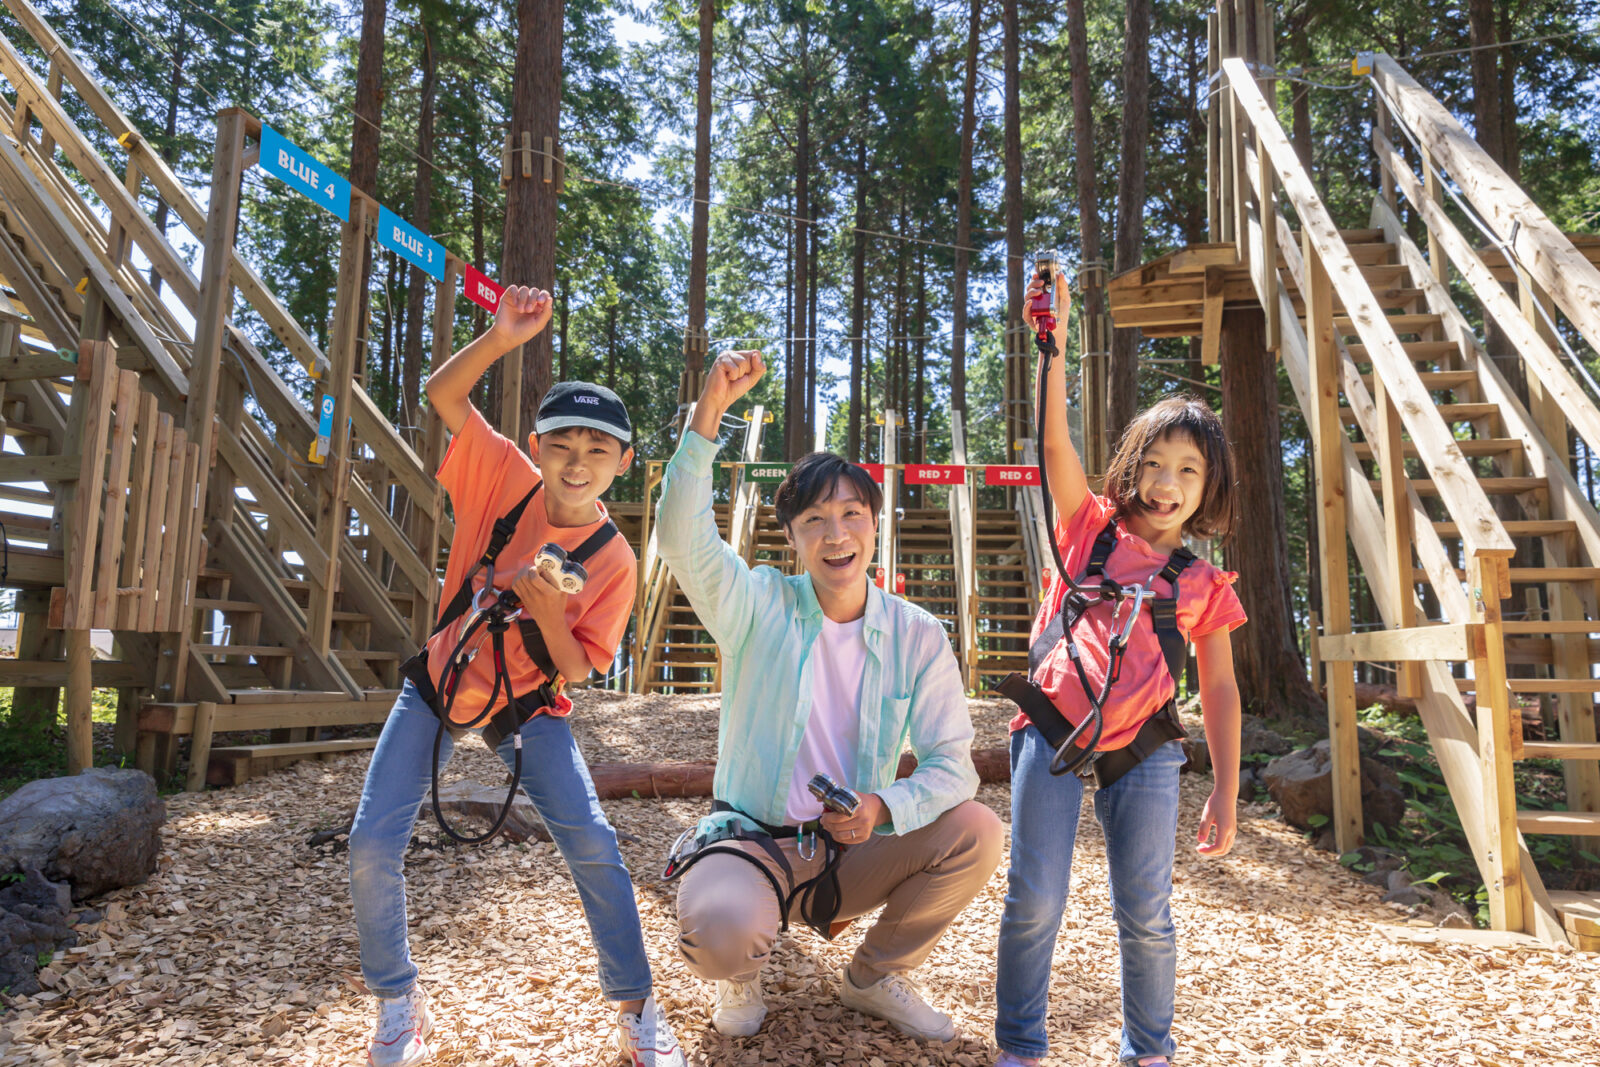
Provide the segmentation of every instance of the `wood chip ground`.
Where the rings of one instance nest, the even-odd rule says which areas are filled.
[[[362,989],[343,853],[308,848],[306,838],[350,811],[370,756],[363,752],[325,763],[311,761],[234,789],[171,797],[159,871],[148,883],[90,903],[106,915],[44,971],[41,995],[7,999],[0,1020],[0,1064],[362,1064],[374,1015]],[[1594,1063],[1599,1055],[1600,966],[1592,954],[1392,943],[1378,927],[1404,921],[1370,888],[1260,808],[1245,807],[1235,853],[1218,863],[1180,849],[1174,899],[1180,942],[1176,1030],[1181,1064],[1485,1065]],[[568,873],[549,843],[436,848],[437,830],[426,823],[408,862],[412,947],[440,1023],[434,1041],[440,1065],[603,1065],[613,1015],[598,993],[591,939]],[[635,880],[658,994],[696,1065],[985,1065],[992,1063],[996,932],[1003,904],[1005,862],[915,978],[934,1003],[955,1014],[961,1035],[947,1045],[922,1045],[838,1004],[834,983],[860,933],[851,929],[831,944],[800,932],[783,943],[765,977],[770,1014],[759,1036],[722,1039],[707,1024],[708,986],[689,975],[675,957],[672,894],[655,881],[666,846],[704,809],[699,800],[623,800],[605,803]],[[1099,830],[1087,808],[1050,991],[1051,1065],[1113,1064],[1119,1015],[1117,954]],[[716,698],[627,697],[592,692],[581,696],[573,722],[590,761],[706,759],[715,756]],[[450,770],[501,782],[504,769],[475,739],[467,741]],[[979,746],[1004,743],[1005,707],[974,701]],[[1184,776],[1182,833],[1192,833],[1211,780]],[[985,786],[979,798],[1007,817],[1009,790]]]

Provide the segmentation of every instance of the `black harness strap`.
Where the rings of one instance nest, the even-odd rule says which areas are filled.
[[[1071,588],[1071,583],[1058,611],[1029,649],[1029,677],[1013,673],[1002,682],[997,691],[1016,702],[1059,754],[1051,767],[1055,774],[1061,759],[1060,750],[1076,729],[1048,697],[1032,680],[1052,650],[1064,642],[1090,703],[1099,710],[1120,673],[1123,646],[1113,641],[1105,683],[1098,698],[1092,689],[1072,635],[1074,626],[1094,603]],[[1129,745],[1106,752],[1096,752],[1079,769],[1081,773],[1092,770],[1099,788],[1108,786],[1168,741],[1185,735],[1171,700],[1145,722]],[[1175,682],[1182,674],[1188,643],[1177,623],[1178,576],[1197,558],[1185,546],[1175,549],[1156,576],[1169,584],[1171,596],[1153,598],[1149,604],[1154,632],[1162,651],[1164,665]],[[1115,518],[1104,527],[1096,538],[1082,579],[1074,584],[1085,585],[1099,577],[1103,599],[1112,599],[1122,592],[1120,585],[1104,577],[1104,568],[1117,541]],[[1098,742],[1098,729],[1089,747]]]
[[[476,609],[450,654],[437,687],[431,676],[427,643],[401,666],[401,674],[409,679],[439,721],[433,748],[431,793],[435,818],[447,835],[462,843],[475,844],[491,840],[507,819],[520,784],[522,760],[521,727],[540,710],[555,706],[557,669],[535,620],[522,617],[519,598],[509,589],[494,593],[494,564],[516,530],[528,505],[543,485],[541,480],[508,513],[494,521],[486,551],[467,573],[442,612],[429,641],[466,614],[479,599],[473,595],[472,582],[479,570],[488,570],[483,593],[494,594],[494,602]],[[457,736],[481,725],[485,744],[493,751],[506,736],[514,737],[515,761],[507,797],[498,817],[485,835],[465,838],[445,821],[439,799],[438,762],[445,730]],[[475,651],[480,632],[489,635],[495,684],[482,712],[468,723],[458,724],[451,720],[457,685]],[[516,621],[527,652],[545,678],[535,690],[520,696],[514,693],[506,661],[504,635]],[[583,564],[620,532],[609,518],[568,557]],[[502,690],[508,698],[504,707],[493,710]]]

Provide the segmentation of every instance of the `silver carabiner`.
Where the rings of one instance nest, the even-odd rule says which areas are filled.
[[[816,849],[816,833],[812,831],[808,832],[802,831],[797,836],[797,853],[800,859],[808,862],[814,858]],[[809,840],[809,851],[807,844]]]
[[[1133,604],[1125,619],[1121,618],[1127,596],[1122,598],[1114,609],[1112,618],[1113,642],[1125,647],[1130,639],[1144,602],[1150,593],[1144,585],[1138,584],[1129,587]],[[1120,618],[1120,631],[1118,628]]]
[[[475,612],[483,612],[495,606],[498,601],[498,592],[494,587],[495,570],[492,562],[485,566],[484,584],[473,596],[472,607]]]

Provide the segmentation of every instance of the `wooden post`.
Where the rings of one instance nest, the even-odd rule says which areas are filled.
[[[186,781],[186,792],[201,792],[205,788],[210,751],[212,746],[213,727],[217,706],[215,702],[201,701],[196,704],[191,735],[190,759]]]
[[[1207,183],[1206,194],[1207,216],[1207,240],[1213,244],[1221,241],[1221,151],[1222,138],[1220,96],[1219,13],[1214,9],[1207,13],[1207,35],[1208,43],[1206,75]]]
[[[432,366],[439,367],[448,359],[453,347],[456,285],[462,266],[451,258],[447,262],[445,279],[436,285],[432,338]],[[439,517],[443,512],[443,495],[436,483],[433,499],[412,498],[413,520],[412,541],[429,575],[437,575],[439,551]],[[423,408],[422,464],[429,477],[435,475],[443,459],[448,433],[443,423],[430,404]],[[440,593],[438,580],[434,579],[418,590],[412,604],[411,623],[413,642],[419,646],[424,642],[433,625]]]
[[[1314,238],[1305,233],[1302,250],[1306,279],[1304,291],[1311,391],[1313,400],[1310,420],[1318,501],[1318,533],[1322,550],[1319,567],[1324,609],[1323,630],[1328,637],[1351,633],[1343,453],[1345,436],[1339,414],[1340,368],[1335,335],[1332,286]],[[1327,664],[1326,681],[1330,736],[1335,840],[1340,853],[1357,849],[1363,842],[1363,819],[1353,671],[1350,663]]]
[[[1513,763],[1520,745],[1520,723],[1511,723],[1500,603],[1502,558],[1475,556],[1468,561],[1473,594],[1470,604],[1472,621],[1484,624],[1474,661],[1480,763],[1484,781],[1487,840],[1487,885],[1491,923],[1494,930],[1524,930],[1523,900]]]
[[[896,449],[899,418],[895,408],[886,408],[884,413],[880,456],[884,466],[883,499],[879,535],[880,546],[878,563],[886,572],[885,590],[892,592],[897,561],[896,520],[899,472],[892,468],[899,462]]]
[[[350,219],[343,225],[333,333],[329,348],[330,370],[324,383],[334,399],[332,435],[320,482],[316,537],[325,561],[321,573],[307,572],[312,584],[307,615],[308,640],[315,654],[325,657],[330,654],[332,618],[337,588],[340,547],[345,535],[348,516],[347,494],[350,475],[349,422],[355,373],[358,362],[359,318],[365,286],[364,266],[370,203],[364,195],[352,197]]]
[[[1395,176],[1385,159],[1379,157],[1379,190],[1380,196],[1398,218],[1398,196],[1395,184]],[[1378,97],[1376,105],[1375,123],[1379,132],[1387,139],[1392,141],[1394,128],[1392,115],[1381,97]]]
[[[229,271],[236,235],[247,113],[232,107],[219,112],[210,200],[203,241],[204,257],[200,280],[200,311],[196,318],[193,356],[189,370],[189,393],[185,414],[185,433],[197,456],[190,513],[192,530],[181,550],[174,579],[174,590],[192,589],[202,563],[203,528],[198,527],[211,508],[207,498],[210,468],[215,448],[214,424],[223,345],[232,305],[233,289]],[[181,610],[191,597],[176,591],[172,599],[180,610],[175,639],[163,643],[158,670],[158,687],[167,700],[180,700],[183,675],[186,669],[191,628]]]
[[[67,725],[66,738],[67,771],[69,775],[75,775],[93,766],[92,717],[91,633],[87,626],[83,628],[72,628],[65,631],[67,675],[66,696]]]
[[[1449,262],[1433,225],[1427,225],[1428,256],[1430,269],[1433,276],[1441,285],[1449,287]],[[1442,188],[1438,178],[1432,155],[1425,146],[1421,152],[1421,162],[1423,170],[1423,195],[1432,202],[1443,206]],[[1395,195],[1392,175],[1388,187],[1390,195]]]
[[[1234,185],[1236,180],[1234,144],[1238,136],[1234,109],[1231,104],[1232,94],[1228,91],[1220,69],[1220,60],[1235,55],[1233,17],[1226,4],[1218,4],[1218,46],[1214,53],[1219,57],[1218,80],[1212,84],[1213,100],[1220,118],[1218,208],[1220,230],[1215,239],[1224,242],[1236,241],[1234,206]]]
[[[1381,376],[1374,375],[1373,395],[1378,432],[1376,443],[1378,455],[1387,543],[1390,551],[1390,577],[1395,611],[1391,620],[1391,629],[1409,629],[1416,624],[1412,555],[1412,516],[1406,488],[1401,418]],[[1417,662],[1401,661],[1396,663],[1398,696],[1413,699],[1420,695],[1420,675]]]

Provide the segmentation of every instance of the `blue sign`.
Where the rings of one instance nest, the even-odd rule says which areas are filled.
[[[320,415],[318,433],[314,448],[314,457],[319,463],[330,451],[335,399],[331,394],[325,394],[322,398],[320,404]]]
[[[397,253],[437,280],[443,281],[446,262],[446,252],[443,246],[380,204],[377,239],[380,245]]]
[[[259,166],[342,220],[348,221],[351,196],[351,183],[331,169],[290,142],[274,129],[263,124]]]

